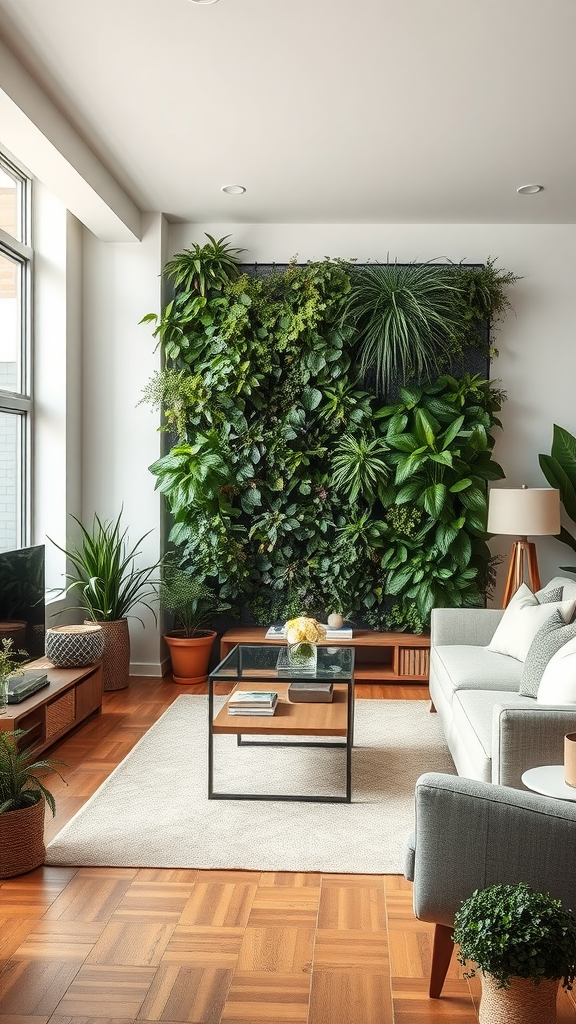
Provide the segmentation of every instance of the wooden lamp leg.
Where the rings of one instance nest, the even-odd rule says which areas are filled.
[[[453,943],[452,939],[453,927],[446,926],[441,924],[436,924],[434,934],[432,960],[429,993],[430,998],[439,998],[441,993],[452,955],[453,949]]]
[[[533,591],[539,590],[541,586],[535,546],[533,542],[528,542],[526,538],[521,538],[512,544],[510,559],[503,601],[503,608],[507,606],[512,597],[524,580],[527,565],[528,580]]]
[[[528,575],[531,587],[534,592],[541,588],[541,583],[539,573],[535,544],[532,542],[526,542],[526,546],[528,567]]]

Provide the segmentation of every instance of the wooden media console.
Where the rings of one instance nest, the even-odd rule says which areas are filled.
[[[81,668],[57,668],[45,657],[26,665],[26,670],[37,669],[39,673],[47,672],[49,684],[18,704],[7,704],[5,715],[0,715],[0,731],[13,731],[18,729],[31,730],[24,741],[26,747],[34,745],[36,754],[45,750],[91,714],[102,709],[102,666],[100,662]]]

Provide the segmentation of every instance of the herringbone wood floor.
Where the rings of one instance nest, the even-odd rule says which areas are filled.
[[[413,919],[410,886],[401,876],[355,876],[217,871],[45,868],[0,884],[0,1024],[132,1024],[137,1021],[160,1021],[166,1024],[424,1024],[437,1021],[475,1024],[479,990],[476,980],[466,981],[454,960],[441,1001],[428,1000],[427,991],[432,928]],[[50,752],[66,761],[66,786],[55,777],[50,782],[57,799],[57,817],[46,822],[47,839],[63,826],[181,691],[172,682],[133,678],[129,690],[105,695],[103,714],[90,720]],[[359,697],[426,699],[424,686],[358,686]],[[575,1005],[562,993],[559,1019],[561,1024],[576,1021]]]

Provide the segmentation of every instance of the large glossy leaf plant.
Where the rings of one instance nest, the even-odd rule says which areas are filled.
[[[430,382],[405,381],[392,403],[376,393],[349,307],[352,265],[332,259],[260,273],[247,273],[225,239],[209,239],[206,245],[176,256],[167,267],[172,281],[181,282],[161,317],[146,316],[163,348],[166,367],[151,380],[143,398],[163,409],[168,451],[150,467],[173,515],[170,541],[182,566],[208,585],[245,620],[266,623],[304,613],[321,617],[334,610],[374,627],[420,631],[427,626],[432,605],[464,606],[481,604],[492,577],[492,562],[486,543],[486,482],[504,475],[491,456],[501,392],[479,376],[448,376],[447,345],[437,352],[443,371]],[[466,303],[466,293],[477,295],[467,271],[450,266],[450,304],[467,311],[460,337],[482,336],[476,307]],[[486,278],[500,304],[504,301],[501,278],[494,272]],[[195,265],[207,259],[205,274]],[[462,280],[456,301],[454,281]]]

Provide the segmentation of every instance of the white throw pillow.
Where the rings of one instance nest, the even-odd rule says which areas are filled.
[[[548,603],[541,605],[526,584],[521,584],[505,610],[488,648],[492,652],[503,654],[523,662],[534,638],[541,626],[557,609],[565,622],[570,622],[576,606],[575,600]]]
[[[537,702],[544,704],[576,704],[576,637],[569,641],[552,657],[543,673],[538,691]]]

